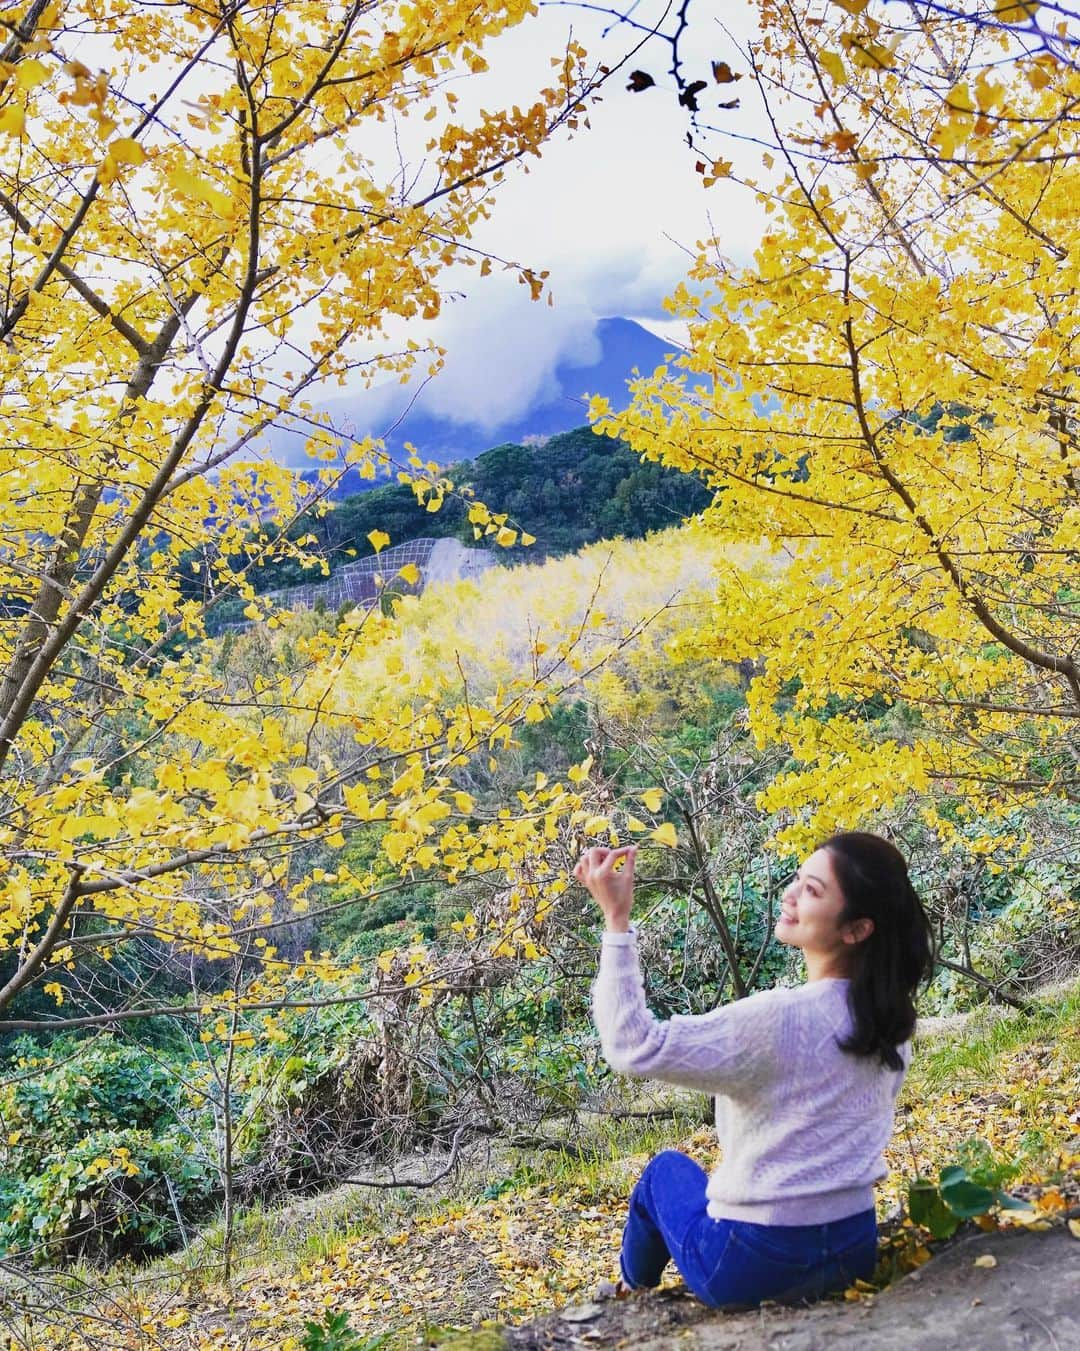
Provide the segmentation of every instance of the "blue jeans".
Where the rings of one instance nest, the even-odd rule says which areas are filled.
[[[709,1306],[755,1305],[766,1299],[803,1302],[849,1286],[856,1278],[869,1279],[876,1265],[877,1228],[873,1208],[829,1223],[797,1226],[762,1225],[745,1221],[712,1219],[706,1212],[706,1174],[693,1160],[676,1151],[664,1151],[650,1161],[632,1192],[619,1261],[624,1282],[632,1287],[656,1286],[669,1260],[673,1261],[691,1293]]]

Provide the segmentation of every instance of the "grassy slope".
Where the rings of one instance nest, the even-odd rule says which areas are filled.
[[[100,1351],[106,1346],[296,1351],[306,1318],[321,1318],[326,1309],[346,1310],[362,1341],[385,1333],[384,1351],[416,1345],[425,1329],[492,1319],[512,1323],[579,1299],[601,1279],[612,1276],[626,1193],[644,1162],[655,1149],[677,1145],[709,1164],[713,1137],[689,1116],[660,1122],[620,1121],[595,1130],[579,1158],[553,1152],[503,1155],[473,1162],[450,1191],[426,1192],[344,1190],[273,1213],[249,1213],[241,1225],[236,1273],[230,1290],[215,1275],[216,1234],[209,1233],[189,1252],[140,1272],[114,1272],[109,1337],[100,1324],[85,1343],[69,1330],[34,1344]],[[921,1041],[905,1090],[880,1205],[882,1216],[894,1210],[916,1165],[926,1175],[957,1159],[962,1141],[981,1139],[997,1159],[1009,1165],[1008,1186],[1034,1197],[1049,1216],[1080,1195],[1080,983],[1043,1000],[1032,1018],[984,1010],[959,1030],[950,1029]],[[135,1304],[145,1332],[122,1329]],[[700,1103],[684,1095],[681,1100],[693,1114]]]

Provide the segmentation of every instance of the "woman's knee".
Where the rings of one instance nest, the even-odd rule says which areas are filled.
[[[642,1171],[633,1189],[632,1198],[641,1201],[643,1197],[651,1195],[653,1185],[659,1185],[667,1190],[673,1185],[677,1185],[692,1174],[697,1165],[680,1151],[671,1149],[662,1151],[651,1158]]]
[[[655,1155],[646,1166],[645,1171],[673,1175],[679,1174],[696,1178],[700,1175],[707,1180],[707,1175],[698,1163],[683,1152],[673,1149],[666,1149]]]
[[[684,1153],[674,1149],[665,1149],[657,1154],[649,1161],[648,1168],[661,1169],[674,1166],[678,1167],[684,1164],[694,1162]]]

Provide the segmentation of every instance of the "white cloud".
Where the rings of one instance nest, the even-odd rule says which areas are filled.
[[[551,141],[525,171],[511,172],[495,193],[492,219],[476,226],[473,244],[499,257],[548,273],[554,305],[530,302],[527,289],[498,267],[485,279],[474,269],[451,269],[445,284],[455,295],[435,320],[407,329],[418,341],[435,341],[447,350],[446,366],[419,395],[424,409],[449,421],[490,427],[515,418],[557,392],[554,370],[560,362],[586,364],[600,356],[595,323],[607,316],[635,317],[664,338],[681,332],[662,308],[664,299],[686,275],[698,242],[719,235],[723,252],[736,259],[748,257],[761,234],[763,218],[751,192],[726,179],[705,190],[685,141],[687,121],[665,71],[671,52],[657,44],[641,53],[606,85],[602,102],[588,112],[591,128]],[[552,76],[550,57],[562,50],[570,27],[595,57],[614,63],[627,44],[626,35],[599,36],[605,19],[577,6],[545,5],[540,13],[485,48],[491,70],[456,83],[459,117],[466,121],[487,109],[526,104]],[[719,57],[744,70],[735,41],[712,13],[707,24],[692,28],[683,54],[688,74],[710,78],[710,60]],[[714,115],[741,136],[766,134],[763,115],[754,109],[754,87],[748,79],[723,90],[740,94],[746,107]],[[724,138],[716,146],[742,175],[761,176],[760,146]],[[400,386],[394,385],[360,396],[374,423],[404,402]],[[723,22],[746,36],[757,9],[746,0],[725,0]],[[626,74],[636,64],[656,75],[657,87],[639,95],[626,91]],[[633,11],[645,18],[648,0]]]
[[[597,319],[611,315],[634,316],[665,337],[676,332],[662,303],[687,273],[697,242],[718,235],[724,252],[736,259],[748,257],[762,232],[763,217],[751,191],[724,180],[705,190],[684,140],[688,121],[663,73],[671,54],[659,44],[642,51],[632,64],[654,72],[659,86],[639,95],[626,91],[625,71],[608,82],[602,102],[589,113],[591,128],[547,144],[541,157],[499,187],[491,220],[477,227],[476,245],[538,270],[548,270],[554,305],[529,304],[525,289],[500,272],[482,281],[473,270],[459,280],[465,297],[445,310],[429,331],[448,351],[446,367],[424,393],[424,406],[453,420],[492,424],[519,415],[554,391],[553,372],[559,361],[594,360],[599,350],[588,346]],[[602,17],[576,7],[542,6],[541,15],[504,35],[487,50],[491,73],[458,86],[463,111],[522,103],[551,76],[550,55],[560,52],[570,26],[591,52],[613,60],[627,39],[613,34],[601,42]],[[709,9],[710,23],[690,32],[684,55],[688,71],[709,75],[711,58],[722,57],[740,69],[739,50]],[[761,135],[765,117],[754,109],[754,88],[748,79],[732,87],[748,106],[722,114],[741,135]],[[745,175],[760,175],[760,148],[739,140],[723,140],[723,152]],[[756,7],[746,2],[723,5],[725,24],[744,36],[751,31]]]
[[[427,386],[422,399],[425,410],[451,420],[493,427],[558,394],[555,367],[562,360],[583,366],[598,359],[601,347],[595,333],[595,316],[588,306],[573,301],[551,308],[530,301],[527,289],[502,276],[482,296],[474,296],[446,308],[437,336],[448,352],[445,369]]]

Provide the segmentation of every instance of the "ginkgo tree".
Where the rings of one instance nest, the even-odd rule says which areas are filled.
[[[0,13],[0,458],[0,849],[0,1016],[7,1031],[42,1021],[19,1013],[19,998],[44,989],[60,1004],[83,966],[102,972],[136,938],[255,972],[247,986],[177,1008],[213,1029],[243,1001],[268,1009],[335,971],[329,959],[293,964],[275,952],[275,926],[303,911],[311,879],[288,869],[292,844],[317,839],[335,848],[358,823],[381,822],[383,868],[510,868],[574,801],[556,786],[529,820],[479,820],[458,776],[473,755],[497,752],[521,719],[544,716],[546,683],[574,679],[566,651],[479,702],[452,675],[385,684],[381,699],[356,699],[339,675],[395,632],[394,614],[373,606],[306,637],[250,680],[223,669],[204,624],[214,606],[239,596],[251,621],[280,622],[251,583],[259,562],[289,554],[311,561],[289,525],[319,504],[346,466],[370,478],[387,462],[379,444],[338,434],[305,401],[319,383],[363,383],[438,365],[439,353],[414,324],[438,313],[447,268],[511,266],[536,297],[544,277],[484,253],[472,240],[500,179],[553,135],[574,129],[601,79],[574,41],[553,56],[551,83],[510,110],[459,118],[453,80],[485,71],[484,44],[536,13],[531,0],[414,5],[371,0],[141,3],[137,0],[35,0]],[[302,477],[259,453],[261,435],[283,422],[303,430],[318,472]],[[452,487],[415,453],[398,473],[432,506]],[[472,507],[478,530],[512,544],[516,531],[479,502]],[[113,1007],[81,1010],[73,1025],[109,1021]],[[140,1015],[146,992],[136,983],[121,1002]],[[341,877],[362,897],[372,876]],[[64,1026],[71,1006],[45,1020]],[[182,586],[195,573],[203,595]]]
[[[760,0],[761,37],[712,76],[758,90],[772,133],[759,178],[742,182],[767,212],[767,229],[751,261],[741,266],[724,257],[722,237],[701,245],[691,275],[668,302],[690,333],[685,355],[635,383],[633,407],[617,417],[601,402],[593,408],[600,430],[623,438],[644,455],[704,477],[716,495],[705,517],[722,542],[765,542],[770,561],[723,569],[712,616],[675,651],[759,663],[747,699],[758,744],[787,745],[793,758],[759,799],[781,815],[780,844],[799,849],[833,828],[875,818],[912,793],[942,837],[988,855],[993,867],[1030,849],[1022,812],[1034,802],[1058,804],[1063,822],[1075,818],[1080,707],[1080,450],[1077,443],[1077,191],[1078,30],[1061,5],[907,5],[856,0]],[[718,194],[739,192],[732,159],[716,152],[698,166]],[[691,139],[699,149],[718,134],[700,82]]]

